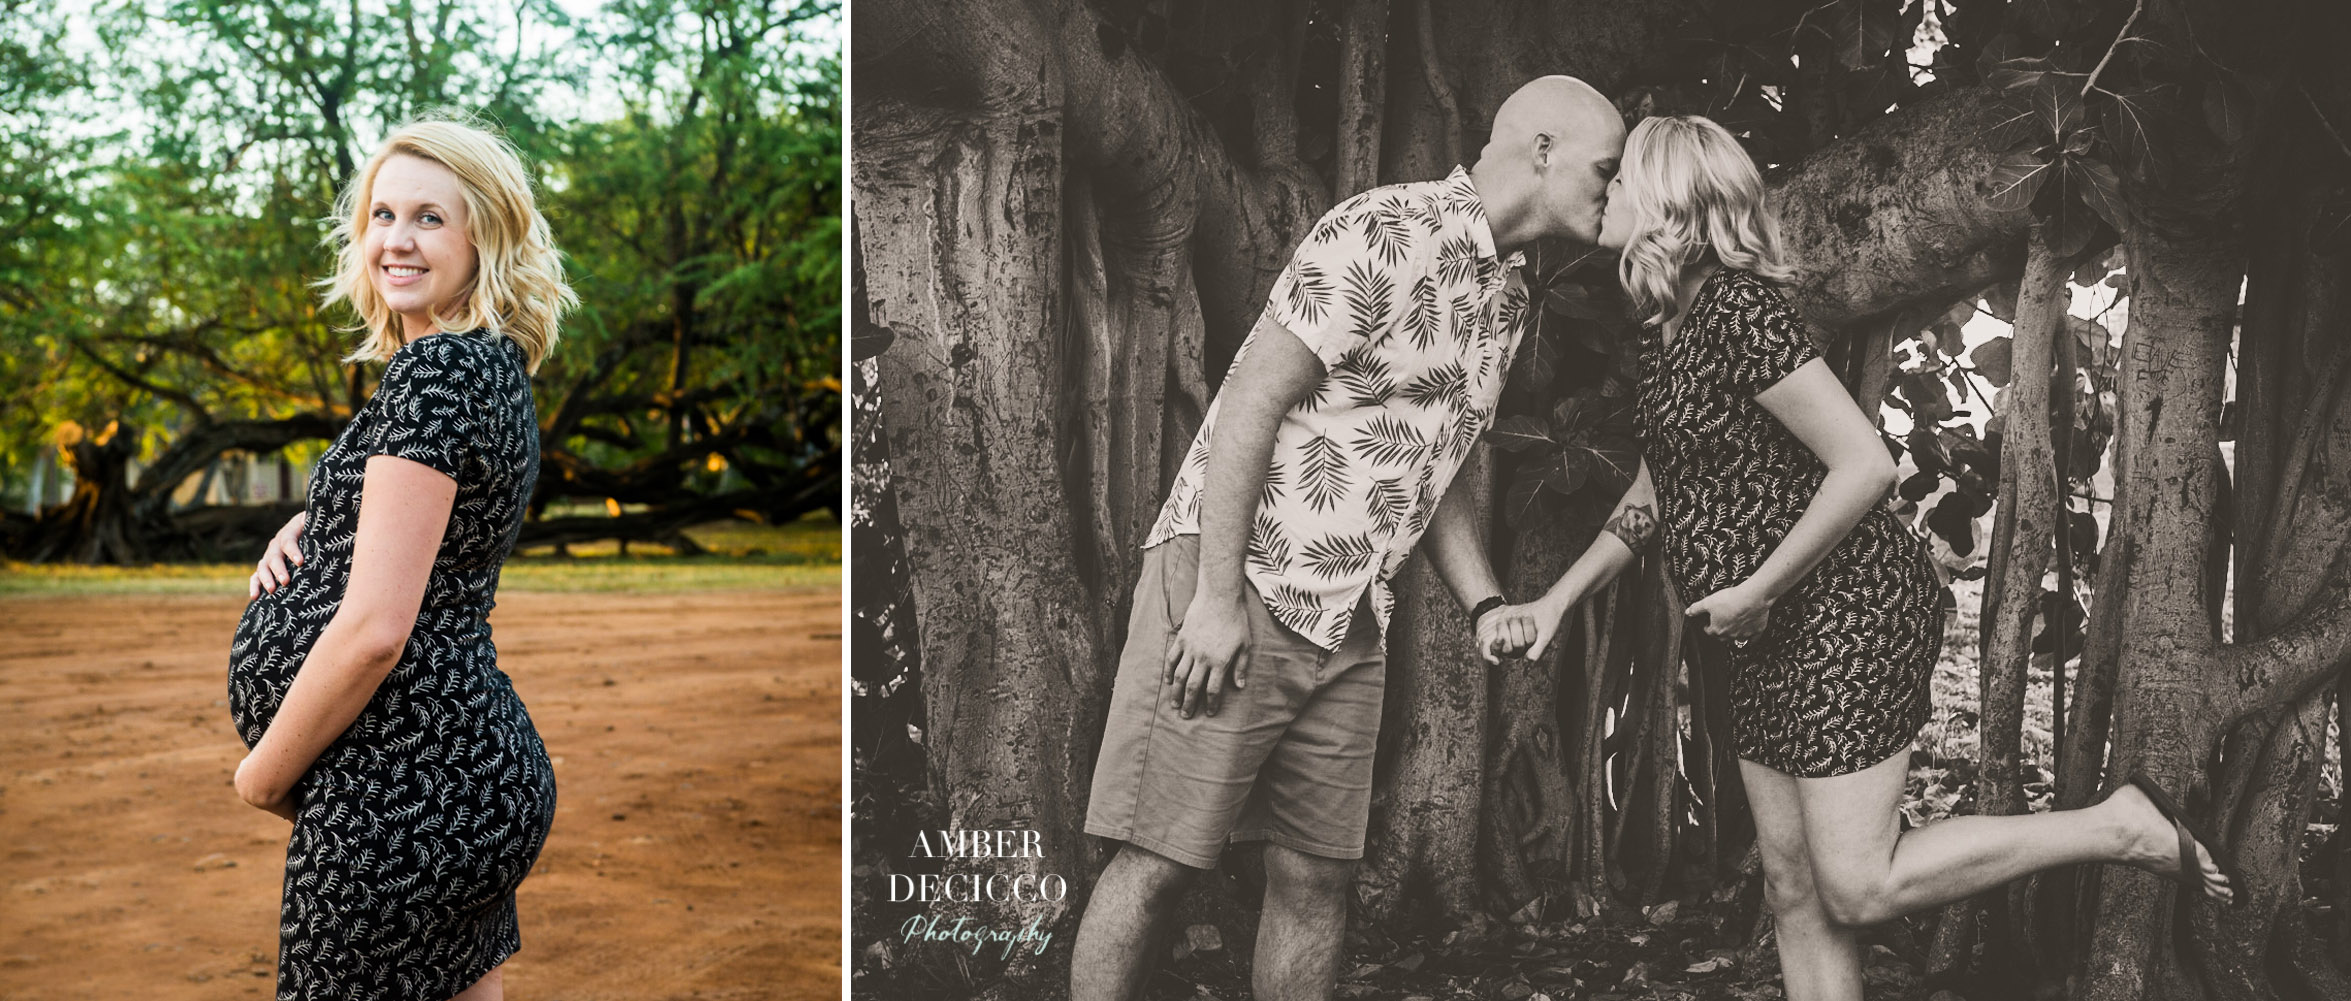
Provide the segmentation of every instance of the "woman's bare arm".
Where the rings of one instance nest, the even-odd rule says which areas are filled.
[[[1707,632],[1741,639],[1759,633],[1767,623],[1769,606],[1812,571],[1895,484],[1895,468],[1876,431],[1823,360],[1813,358],[1756,395],[1755,399],[1823,462],[1828,472],[1802,515],[1750,578],[1693,602],[1687,613],[1708,616]]]
[[[288,793],[319,755],[359,717],[383,679],[398,662],[417,618],[433,563],[448,522],[456,491],[456,481],[424,464],[387,454],[367,459],[349,583],[342,602],[310,650],[264,736],[239,766],[235,784],[244,801],[291,818]]]
[[[1479,623],[1478,651],[1492,664],[1499,653],[1517,654],[1523,650],[1529,659],[1542,657],[1565,614],[1595,590],[1615,579],[1632,561],[1634,554],[1654,536],[1657,524],[1657,501],[1649,468],[1643,458],[1631,484],[1617,503],[1601,531],[1551,588],[1533,602],[1497,608]]]
[[[1896,469],[1873,424],[1866,418],[1824,360],[1814,359],[1755,397],[1758,403],[1774,415],[1827,466],[1828,473],[1801,517],[1749,581],[1776,598],[1809,573],[1895,485]]]

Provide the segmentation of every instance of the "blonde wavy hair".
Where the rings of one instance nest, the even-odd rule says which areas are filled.
[[[1694,114],[1646,118],[1630,131],[1623,150],[1618,197],[1628,201],[1630,234],[1618,258],[1619,279],[1646,324],[1663,325],[1677,313],[1677,284],[1686,269],[1712,261],[1782,281],[1793,273],[1783,262],[1778,223],[1767,203],[1760,173],[1732,135],[1715,121]]]
[[[447,167],[461,182],[467,219],[466,236],[478,255],[475,277],[451,314],[432,317],[439,331],[462,331],[484,328],[514,341],[524,349],[527,369],[534,374],[557,340],[560,314],[577,305],[577,296],[564,280],[561,258],[547,222],[536,207],[531,181],[516,147],[470,116],[439,112],[404,124],[388,136],[338,197],[329,242],[337,251],[335,272],[315,284],[325,289],[324,305],[346,301],[361,319],[351,330],[365,332],[365,338],[343,362],[386,361],[405,343],[399,325],[370,279],[363,235],[370,223],[371,187],[383,162],[394,155],[413,155]]]

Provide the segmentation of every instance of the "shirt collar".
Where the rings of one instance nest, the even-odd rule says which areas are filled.
[[[1469,234],[1482,257],[1491,260],[1499,257],[1482,198],[1477,192],[1472,178],[1466,166],[1456,165],[1447,179],[1448,183],[1458,185],[1470,194],[1472,209],[1468,226]],[[1522,248],[1500,262],[1505,269],[1514,269],[1524,265],[1525,253]]]

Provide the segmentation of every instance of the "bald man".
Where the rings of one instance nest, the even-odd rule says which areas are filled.
[[[1149,535],[1091,792],[1086,831],[1125,842],[1097,881],[1077,934],[1071,979],[1072,1001],[1139,998],[1152,943],[1191,872],[1213,868],[1228,842],[1263,841],[1266,884],[1253,987],[1259,1001],[1328,999],[1335,985],[1352,865],[1363,853],[1384,684],[1384,636],[1395,603],[1387,583],[1424,533],[1433,565],[1474,619],[1503,601],[1468,509],[1439,500],[1490,419],[1529,313],[1521,247],[1544,236],[1594,242],[1625,131],[1612,105],[1584,82],[1557,75],[1529,82],[1503,103],[1477,164],[1440,180],[1392,185],[1355,195],[1327,213],[1302,242],[1228,371]]]

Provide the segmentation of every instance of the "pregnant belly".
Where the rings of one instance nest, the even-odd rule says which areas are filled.
[[[292,584],[254,599],[244,611],[232,640],[228,676],[228,699],[232,722],[249,747],[257,742],[276,711],[301,664],[334,610],[335,603],[318,601]]]

